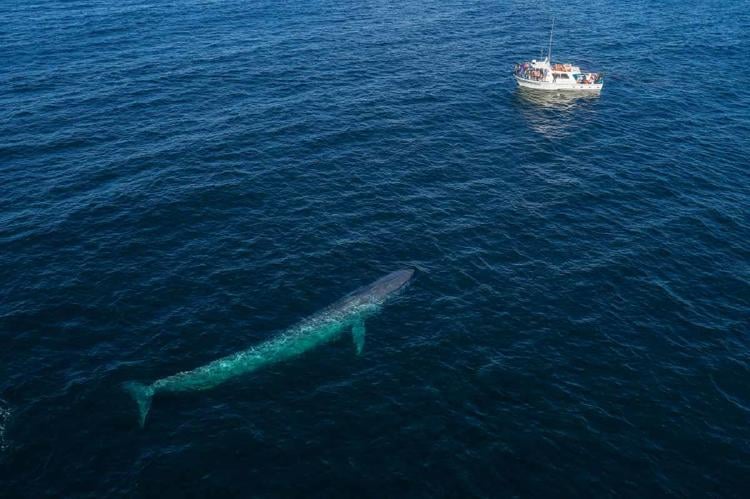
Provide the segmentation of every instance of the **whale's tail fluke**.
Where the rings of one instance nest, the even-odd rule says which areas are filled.
[[[139,423],[141,428],[144,427],[146,418],[150,409],[151,404],[154,393],[154,387],[133,381],[123,383],[123,387],[134,399],[138,407],[139,413]]]

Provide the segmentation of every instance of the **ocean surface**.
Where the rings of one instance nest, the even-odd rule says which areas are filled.
[[[0,8],[0,497],[648,497],[744,497],[750,489],[750,124],[747,55],[750,44],[750,1],[515,1],[281,1],[3,0]],[[150,382],[258,344],[361,286],[405,266],[418,270],[409,288],[368,322],[365,350],[357,357],[349,335],[309,353],[205,392],[156,397],[144,430],[138,427],[136,405],[120,386],[127,380]],[[554,59],[606,72],[602,95],[588,98],[540,97],[517,90],[511,74],[514,63],[539,56],[555,15]]]

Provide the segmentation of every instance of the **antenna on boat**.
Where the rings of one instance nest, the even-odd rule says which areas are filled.
[[[554,25],[555,20],[554,15],[552,19],[552,24],[550,32],[550,36],[548,52],[548,61],[551,65],[551,56],[552,40]]]

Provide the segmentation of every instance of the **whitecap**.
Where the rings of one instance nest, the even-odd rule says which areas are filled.
[[[10,419],[11,413],[10,409],[0,404],[0,451],[4,451],[7,447],[6,432],[6,427]]]

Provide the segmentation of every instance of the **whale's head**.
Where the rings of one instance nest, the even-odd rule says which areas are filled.
[[[403,269],[391,273],[377,280],[368,287],[367,292],[372,300],[379,301],[383,301],[389,296],[403,288],[412,278],[415,271],[412,269]]]
[[[412,278],[415,272],[413,269],[403,269],[391,273],[366,286],[361,287],[335,303],[328,307],[329,314],[337,315],[355,313],[373,313],[391,297],[404,288]]]

